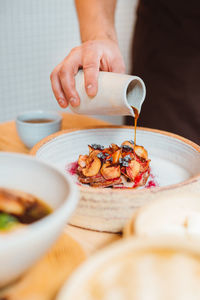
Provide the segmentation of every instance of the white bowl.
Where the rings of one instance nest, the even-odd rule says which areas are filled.
[[[143,237],[151,237],[155,235],[172,235],[185,237],[187,239],[196,238],[200,238],[200,182],[199,184],[199,191],[187,193],[185,192],[173,195],[173,194],[166,196],[166,195],[154,198],[154,200],[137,210],[127,224],[124,230],[125,236],[133,235]]]
[[[200,181],[200,147],[186,139],[176,135],[162,131],[144,128],[138,128],[137,133],[137,145],[143,145],[147,150],[151,161],[150,165],[155,179],[159,186],[151,189],[144,188],[131,190],[93,188],[86,186],[80,186],[81,196],[79,204],[73,217],[70,221],[71,224],[81,227],[100,231],[117,232],[121,231],[127,221],[132,215],[134,210],[153,199],[156,193],[163,193],[168,191],[177,192],[181,189],[185,190],[195,189],[194,185],[196,181]],[[103,128],[80,130],[62,131],[43,140],[34,147],[31,153],[36,155],[40,159],[54,165],[64,173],[66,173],[66,167],[70,162],[77,161],[79,154],[88,154],[88,144],[98,143],[107,146],[112,143],[120,144],[125,140],[132,140],[134,136],[134,131],[133,127],[112,127],[110,128]]]
[[[200,282],[199,278],[200,258],[200,240],[190,241],[180,238],[159,236],[147,239],[137,238],[131,238],[119,241],[97,253],[90,259],[81,265],[66,282],[60,292],[56,300],[69,300],[73,299],[80,300],[95,300],[99,299],[120,300],[134,300],[138,299],[147,300],[162,300],[166,299],[175,300],[193,300],[200,299]]]
[[[19,230],[9,234],[0,235],[0,287],[15,279],[20,275],[48,250],[48,249],[60,234],[62,229],[76,207],[78,199],[78,192],[76,187],[69,176],[64,175],[54,168],[30,156],[0,152],[0,187],[12,189],[17,189],[37,196],[50,206],[54,210],[51,214],[44,218],[28,226],[23,230]]]
[[[58,112],[44,111],[38,110],[40,111],[30,111],[24,112],[17,116],[16,121],[16,126],[18,134],[23,143],[29,148],[31,148],[38,142],[45,137],[58,131],[61,129],[61,125],[62,117]],[[39,123],[28,123],[25,121],[30,120],[36,120],[40,119],[39,120],[43,119],[48,120],[46,119],[51,120],[51,122]]]

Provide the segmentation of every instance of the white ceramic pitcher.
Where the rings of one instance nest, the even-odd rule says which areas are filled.
[[[146,90],[145,85],[141,78],[134,76],[123,74],[108,72],[104,72],[100,71],[98,79],[98,91],[96,96],[92,98],[89,97],[85,91],[84,74],[81,69],[77,74],[75,78],[76,84],[76,88],[80,97],[80,106],[76,107],[69,106],[74,113],[83,114],[91,115],[89,114],[100,115],[129,115],[134,116],[134,112],[131,106],[135,107],[140,114],[141,107],[146,95]]]

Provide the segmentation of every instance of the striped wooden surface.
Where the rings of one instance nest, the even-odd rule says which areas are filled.
[[[38,262],[19,279],[15,282],[4,289],[0,290],[0,300],[50,300],[54,299],[56,295],[60,288],[74,270],[84,261],[85,257],[85,253],[77,242],[72,238],[64,232],[55,244],[43,258]]]

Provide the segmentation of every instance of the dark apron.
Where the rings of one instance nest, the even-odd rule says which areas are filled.
[[[182,0],[140,0],[137,12],[137,19],[133,44],[132,74],[138,75],[144,80],[147,90],[147,95],[142,108],[138,123],[139,126],[154,128],[169,131],[181,135],[194,141],[200,145],[200,0],[192,0],[188,1]],[[126,118],[126,124],[133,124],[133,120]]]

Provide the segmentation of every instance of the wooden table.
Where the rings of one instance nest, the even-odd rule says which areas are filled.
[[[64,232],[60,238],[46,256],[33,267],[15,284],[14,284],[2,291],[0,289],[0,300],[52,300],[61,286],[68,277],[84,259],[89,257],[96,251],[121,238],[121,236],[116,234],[102,233],[78,228],[67,224]],[[29,151],[22,143],[17,135],[14,121],[0,124],[0,151],[6,151],[24,153],[29,153]],[[63,118],[62,129],[83,128],[90,126],[107,125],[111,125],[105,122],[84,116],[63,113]],[[195,184],[198,185],[198,189],[200,192],[199,180],[194,181],[191,186],[191,190]]]
[[[114,240],[119,239],[119,235],[114,234],[102,233],[89,230],[86,230],[71,226],[68,225],[64,231],[69,234],[82,246],[87,255],[88,255],[101,248],[108,244]],[[29,149],[25,146],[23,144],[19,138],[16,131],[15,122],[11,120],[11,122],[0,123],[0,151],[5,151],[23,153],[29,154]],[[92,126],[105,125],[109,125],[109,123],[89,117],[80,115],[76,115],[68,113],[62,113],[63,119],[62,125],[62,129],[81,128]]]
[[[0,123],[0,151],[5,151],[23,153],[29,153],[29,149],[25,146],[23,144],[19,138],[17,134],[16,126],[14,121],[10,121],[12,122],[8,122]],[[80,115],[76,115],[68,113],[61,113],[63,118],[62,123],[62,129],[83,128],[89,126],[108,125],[109,123],[96,119],[85,116]]]

